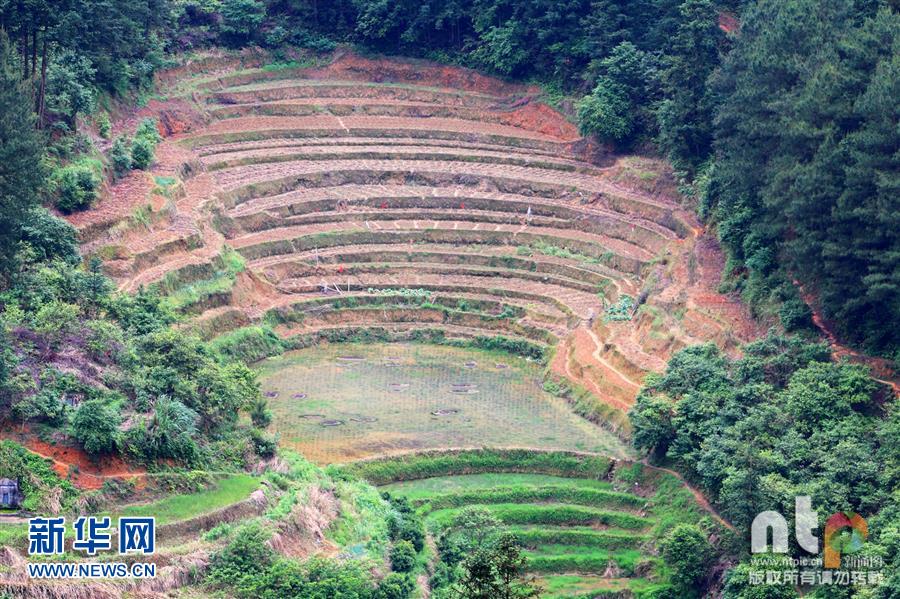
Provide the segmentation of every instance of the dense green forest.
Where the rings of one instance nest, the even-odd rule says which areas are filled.
[[[686,198],[718,234],[729,256],[721,290],[740,292],[762,318],[778,318],[786,333],[811,331],[811,310],[801,297],[798,282],[843,340],[900,363],[900,17],[896,3],[877,1],[764,0],[721,2],[706,0],[396,0],[0,0],[0,230],[0,409],[41,435],[63,430],[94,456],[118,452],[149,464],[163,458],[182,466],[237,467],[273,454],[276,441],[264,430],[270,417],[252,371],[197,339],[173,331],[175,317],[154,293],[118,294],[97,263],[83,264],[73,228],[43,207],[54,205],[65,213],[90,206],[105,178],[148,165],[156,139],[152,122],[132,140],[116,139],[104,159],[78,127],[89,115],[102,137],[110,135],[100,106],[139,95],[174,54],[212,46],[262,46],[287,59],[291,47],[326,53],[346,42],[366,51],[427,57],[543,85],[547,98],[577,118],[582,131],[617,149],[664,154],[676,169]],[[746,347],[743,359],[730,359],[709,345],[679,352],[664,375],[648,381],[631,416],[637,448],[677,465],[736,526],[745,530],[756,512],[776,506],[791,514],[795,494],[809,494],[822,512],[850,509],[873,515],[871,552],[893,562],[893,577],[877,589],[828,589],[814,597],[900,598],[900,422],[895,400],[858,366],[830,363],[826,347],[798,338],[775,335]],[[265,583],[239,592],[277,597],[290,581],[342,578],[347,585],[367,586],[362,571],[330,572],[328,563],[292,564],[278,560],[251,531],[212,564],[217,584],[232,585],[249,554]],[[747,583],[745,565],[726,576],[723,596],[733,599],[767,596]],[[722,14],[738,16],[740,27],[721,27]],[[392,597],[386,585],[358,596]],[[135,422],[121,434],[122,413]],[[73,364],[92,376],[71,375]]]
[[[738,529],[747,531],[756,514],[769,509],[793,515],[795,496],[808,495],[821,514],[847,510],[878,515],[869,520],[871,534],[866,552],[884,557],[889,565],[887,585],[874,597],[895,597],[900,588],[898,540],[900,472],[900,412],[889,390],[876,384],[860,366],[830,363],[827,346],[773,335],[745,346],[741,360],[728,359],[713,345],[694,346],[679,353],[670,361],[666,374],[649,379],[630,415],[635,430],[634,445],[659,459],[670,460],[695,481]],[[731,598],[755,597],[744,569],[737,569],[728,580],[725,596]],[[814,597],[864,597],[868,595],[831,595],[819,589]],[[792,590],[781,596],[795,597]]]

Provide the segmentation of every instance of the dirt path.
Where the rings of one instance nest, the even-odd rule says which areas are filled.
[[[853,362],[865,365],[872,369],[872,378],[878,382],[890,387],[896,397],[900,397],[900,385],[897,381],[897,374],[888,364],[887,360],[866,355],[841,343],[836,334],[831,328],[821,312],[815,308],[815,297],[804,289],[797,279],[792,281],[797,287],[803,300],[811,309],[813,322],[829,343],[833,357],[837,360],[845,357]]]
[[[593,341],[596,348],[592,354],[593,359],[604,366],[604,368],[614,373],[625,383],[636,391],[640,391],[641,385],[633,380],[624,373],[602,357],[601,352],[603,349],[603,343],[596,334],[590,327],[586,327],[586,331]]]
[[[736,533],[737,531],[735,527],[721,516],[712,506],[703,493],[694,487],[678,472],[667,468],[651,465],[646,458],[640,462],[645,466],[654,470],[667,473],[675,477],[691,492],[698,504],[712,516],[717,522],[731,531]]]

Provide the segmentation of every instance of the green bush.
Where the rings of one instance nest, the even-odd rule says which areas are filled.
[[[158,120],[154,118],[144,118],[138,126],[135,133],[135,137],[145,139],[155,146],[162,141],[162,137],[159,132],[158,125]]]
[[[97,127],[98,133],[102,139],[109,139],[111,134],[112,128],[111,122],[109,116],[106,112],[101,112],[97,118]]]
[[[416,564],[416,551],[410,542],[401,540],[395,543],[391,549],[390,554],[391,567],[393,571],[401,573],[407,573],[412,571]]]
[[[109,158],[113,169],[113,173],[116,178],[120,177],[129,171],[132,167],[132,159],[127,140],[124,136],[120,136],[114,142],[110,150]]]
[[[148,139],[141,137],[135,137],[131,146],[131,165],[133,169],[144,170],[148,169],[154,161],[155,145]]]
[[[263,429],[267,428],[271,423],[272,419],[272,413],[268,406],[267,400],[263,398],[259,398],[251,404],[250,414],[251,420],[254,426]]]
[[[89,167],[73,165],[61,169],[57,176],[57,194],[56,205],[58,209],[64,213],[69,213],[86,209],[91,206],[97,198],[101,181],[98,175]]]
[[[602,78],[590,95],[584,97],[578,104],[578,115],[580,131],[584,134],[596,134],[601,140],[615,142],[625,141],[632,134],[635,125],[632,119],[633,111],[627,93],[621,86],[606,78]]]
[[[233,586],[247,576],[262,572],[272,564],[276,554],[266,543],[271,533],[257,523],[246,525],[235,532],[231,541],[211,558],[208,577],[213,583],[225,586]]]
[[[188,464],[195,461],[199,451],[195,438],[197,431],[198,414],[177,400],[172,400],[164,396],[156,401],[153,414],[149,419],[140,421],[129,429],[125,439],[126,449],[134,456],[145,461],[160,459],[176,459]]]
[[[102,400],[90,400],[82,403],[76,411],[72,419],[72,435],[82,446],[88,454],[94,456],[113,452],[118,447],[120,417],[115,409]]]
[[[666,562],[672,569],[672,582],[688,592],[692,589],[703,588],[702,584],[708,574],[713,558],[713,550],[705,535],[697,526],[688,524],[678,524],[660,544],[661,554]]]
[[[784,301],[780,307],[778,312],[780,321],[785,330],[790,332],[812,327],[812,312],[808,305],[800,298],[794,298]]]
[[[276,453],[278,444],[276,436],[267,435],[263,432],[253,428],[251,431],[251,440],[256,454],[264,458],[272,458]]]
[[[381,582],[374,596],[374,599],[408,599],[412,594],[415,589],[415,582],[407,575],[401,574],[394,572],[387,575]]]
[[[65,220],[55,217],[42,207],[34,207],[27,215],[26,219],[22,224],[22,241],[27,244],[35,260],[44,261],[55,258],[72,265],[81,264],[75,229]]]

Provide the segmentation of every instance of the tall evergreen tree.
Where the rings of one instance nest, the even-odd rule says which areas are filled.
[[[42,160],[44,148],[42,136],[36,129],[36,120],[32,107],[32,98],[28,84],[21,79],[19,69],[6,34],[0,32],[0,284],[8,277],[14,267],[13,262],[18,243],[22,236],[22,223],[31,208],[40,203],[40,194],[46,175]]]
[[[716,120],[717,160],[708,197],[734,272],[746,268],[745,296],[757,305],[785,298],[789,288],[782,281],[795,277],[818,296],[823,311],[847,339],[890,356],[900,348],[900,275],[896,268],[900,244],[898,177],[900,134],[898,130],[898,72],[896,51],[900,38],[900,16],[892,9],[872,7],[870,2],[820,3],[813,0],[761,0],[745,14],[740,43],[728,57],[716,86],[723,99]]]
[[[687,0],[680,6],[680,20],[670,54],[665,58],[666,66],[663,75],[663,83],[667,98],[659,109],[660,147],[670,158],[676,168],[692,175],[698,164],[709,156],[713,137],[712,122],[712,102],[707,90],[706,81],[719,63],[718,46],[722,34],[718,27],[718,10],[712,0]]]

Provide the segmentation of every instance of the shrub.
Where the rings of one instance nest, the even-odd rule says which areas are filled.
[[[162,141],[162,137],[159,132],[157,119],[153,118],[144,118],[137,128],[135,133],[135,137],[145,139],[149,141],[154,146]]]
[[[120,177],[129,171],[132,167],[132,158],[128,147],[128,143],[125,137],[121,136],[115,140],[110,151],[109,157],[113,170],[114,177]]]
[[[98,133],[102,139],[109,139],[111,134],[112,128],[109,116],[106,112],[101,112],[97,118],[97,125]]]
[[[395,572],[387,575],[381,582],[375,594],[374,599],[408,599],[412,594],[415,588],[415,584],[409,576]]]
[[[131,165],[133,169],[146,170],[153,163],[155,150],[154,144],[148,139],[141,137],[135,137],[132,143],[131,150]]]
[[[251,432],[251,438],[256,454],[264,458],[269,458],[274,456],[277,450],[277,440],[274,436],[267,435],[261,431],[254,429]]]
[[[416,552],[412,544],[408,541],[401,540],[395,543],[390,552],[390,558],[392,570],[396,572],[405,573],[411,572],[414,568],[416,563]]]
[[[87,209],[96,200],[101,182],[99,177],[91,168],[73,165],[61,169],[57,177],[57,193],[56,206],[62,212],[67,213]]]
[[[665,562],[673,569],[672,578],[673,583],[684,589],[702,588],[702,584],[708,573],[712,558],[712,549],[705,535],[697,526],[688,524],[679,524],[670,532],[660,545],[660,550]]]
[[[79,441],[87,453],[94,456],[114,451],[118,445],[120,417],[112,407],[102,400],[87,400],[77,410],[72,420],[72,436]]]
[[[22,239],[32,249],[35,260],[44,261],[57,258],[69,264],[76,265],[82,261],[79,255],[75,229],[68,222],[52,215],[44,207],[33,207],[22,224]]]
[[[141,421],[130,429],[126,436],[126,448],[133,454],[148,461],[160,458],[172,458],[191,464],[196,458],[199,450],[194,439],[197,433],[196,424],[198,417],[194,411],[177,401],[161,396],[156,403],[153,416],[147,421]]]
[[[33,319],[34,330],[49,337],[52,341],[58,341],[60,337],[71,330],[76,325],[80,312],[80,307],[75,304],[66,303],[58,300],[52,300],[39,308]]]
[[[789,332],[811,327],[812,325],[812,312],[808,305],[799,298],[794,298],[784,301],[779,310],[779,318],[785,330]]]
[[[43,389],[37,393],[22,398],[12,409],[13,414],[23,422],[33,420],[42,420],[54,426],[61,426],[66,420],[68,413],[68,406],[62,400],[62,394],[51,389]]]
[[[583,98],[578,105],[578,115],[580,131],[584,134],[595,134],[604,141],[619,142],[623,141],[629,137],[633,131],[632,110],[627,94],[623,88],[608,79],[603,78],[591,93]]]
[[[253,425],[261,429],[267,428],[271,424],[272,418],[272,413],[268,406],[268,402],[263,398],[259,398],[251,403],[250,415]]]
[[[233,585],[248,575],[261,572],[270,566],[275,556],[274,551],[265,544],[269,537],[269,532],[256,523],[245,526],[235,532],[234,537],[224,548],[212,556],[209,571],[209,578],[215,583],[226,585]]]

